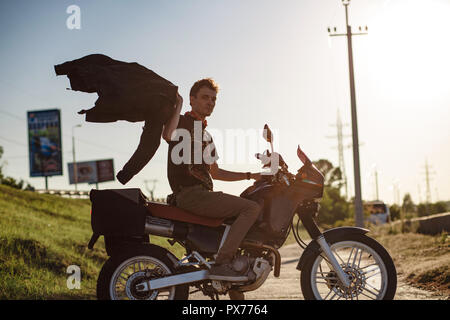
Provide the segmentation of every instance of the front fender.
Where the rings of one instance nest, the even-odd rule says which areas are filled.
[[[331,242],[335,239],[340,237],[344,234],[365,234],[369,232],[369,230],[364,228],[354,227],[339,227],[324,231],[323,234],[327,242]],[[297,270],[301,270],[308,259],[312,258],[318,254],[321,250],[319,244],[314,240],[312,240],[305,249],[301,257],[297,266]]]

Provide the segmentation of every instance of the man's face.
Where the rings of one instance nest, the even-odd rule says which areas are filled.
[[[206,117],[210,116],[215,106],[216,99],[217,93],[213,90],[207,87],[201,87],[198,92],[196,96],[190,96],[190,105],[192,106],[192,110],[200,116],[202,117]]]

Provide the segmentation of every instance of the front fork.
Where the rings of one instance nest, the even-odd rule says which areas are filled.
[[[323,254],[337,275],[342,284],[346,287],[350,287],[351,283],[349,276],[345,273],[332,251],[324,236],[318,227],[313,217],[318,211],[308,210],[300,213],[299,216],[305,228],[313,240],[317,242],[320,247]]]

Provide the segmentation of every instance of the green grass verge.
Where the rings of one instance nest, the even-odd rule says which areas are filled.
[[[98,241],[92,251],[86,248],[92,234],[90,222],[90,201],[86,199],[72,199],[20,190],[0,185],[0,299],[95,299],[95,291],[97,278],[101,267],[107,258],[103,238]],[[67,282],[70,275],[67,271],[70,265],[79,266],[81,271],[81,289],[68,289]],[[151,242],[167,248],[171,247],[164,238],[152,237]],[[171,249],[177,256],[183,255],[182,248],[178,246]]]

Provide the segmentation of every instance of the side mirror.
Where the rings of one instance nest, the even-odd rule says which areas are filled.
[[[297,151],[297,155],[298,157],[304,165],[311,165],[312,162],[311,161],[307,156],[301,149],[299,145],[298,146]]]
[[[273,137],[272,133],[267,124],[265,124],[263,132],[263,137],[266,141],[270,143],[271,147],[271,151],[274,152],[273,145]]]
[[[267,142],[272,143],[273,140],[272,133],[267,124],[265,124],[263,133],[263,137]]]

